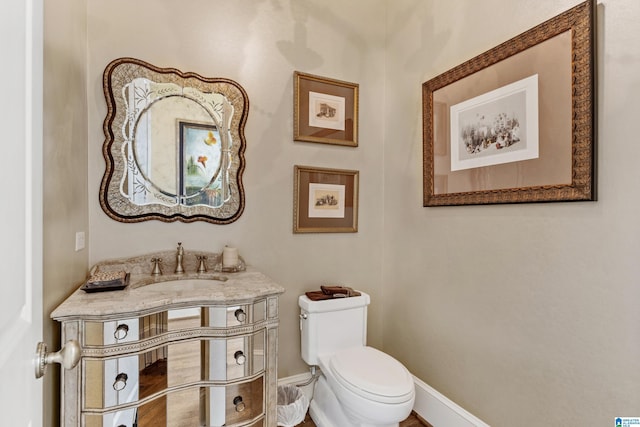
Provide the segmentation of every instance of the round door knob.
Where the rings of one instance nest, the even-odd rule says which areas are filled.
[[[236,413],[237,412],[241,412],[245,410],[246,406],[241,396],[238,396],[234,398],[233,403],[235,406]]]
[[[127,384],[128,376],[126,373],[119,373],[116,377],[114,382],[113,385],[113,389],[117,391],[121,391],[125,388]]]
[[[234,313],[235,316],[238,321],[242,323],[246,321],[246,314],[243,309],[237,309]]]
[[[40,378],[45,374],[46,365],[53,363],[59,363],[66,369],[73,369],[78,363],[81,357],[82,350],[78,341],[74,340],[69,340],[58,352],[48,353],[46,344],[42,342],[38,342],[35,359],[35,377]]]
[[[234,357],[238,365],[243,365],[246,361],[246,357],[243,352],[244,351],[239,350],[234,353]]]
[[[119,324],[114,333],[114,338],[117,340],[121,340],[127,337],[129,330],[129,328],[127,324]]]

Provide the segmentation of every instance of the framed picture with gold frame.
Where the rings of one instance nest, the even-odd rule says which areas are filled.
[[[595,200],[595,125],[596,121],[595,56],[595,1],[588,0],[533,28],[423,83],[423,206]]]
[[[359,171],[351,170],[331,169],[294,165],[294,220],[293,233],[319,233],[358,232],[358,191]]]
[[[294,76],[294,141],[301,141],[358,147],[358,84],[341,81],[295,71]]]

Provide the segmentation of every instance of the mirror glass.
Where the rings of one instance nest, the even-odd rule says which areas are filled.
[[[84,390],[84,407],[93,410],[108,410],[104,414],[87,416],[87,426],[119,425],[145,427],[171,426],[216,425],[239,421],[233,417],[243,416],[242,420],[253,418],[262,412],[262,376],[248,382],[224,386],[224,382],[240,381],[244,378],[258,375],[265,370],[264,352],[266,341],[265,330],[252,333],[226,337],[188,340],[159,346],[143,352],[114,358],[86,360],[83,368],[88,381],[95,386]],[[157,337],[163,334],[206,327],[232,327],[254,322],[265,309],[265,300],[252,304],[227,307],[207,307],[170,310],[135,318],[103,322],[85,322],[84,340],[87,346],[101,346],[105,344],[119,344]],[[228,403],[240,395],[250,411],[238,413]],[[143,400],[145,403],[115,411],[113,407]],[[220,386],[204,386],[218,382]]]
[[[104,128],[106,137],[103,150],[107,164],[100,191],[100,201],[104,211],[114,219],[125,222],[135,222],[154,219],[165,221],[205,221],[224,224],[235,221],[244,209],[244,192],[241,179],[244,168],[244,126],[248,110],[248,98],[243,88],[232,80],[217,78],[205,78],[193,73],[183,73],[174,69],[162,69],[132,58],[123,58],[113,61],[104,71],[104,89],[108,110]]]

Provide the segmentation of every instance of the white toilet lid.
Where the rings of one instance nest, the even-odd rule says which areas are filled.
[[[385,403],[399,403],[404,402],[412,398],[414,393],[414,385],[412,376],[406,368],[398,361],[385,353],[370,347],[354,347],[334,353],[330,362],[330,367],[339,383],[353,392],[368,399]]]

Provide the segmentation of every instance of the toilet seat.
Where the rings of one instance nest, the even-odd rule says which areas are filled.
[[[406,368],[398,361],[385,353],[370,347],[363,346],[342,350],[333,354],[329,362],[329,368],[340,385],[365,399],[381,403],[394,404],[406,402],[414,398],[414,385],[412,376]]]

